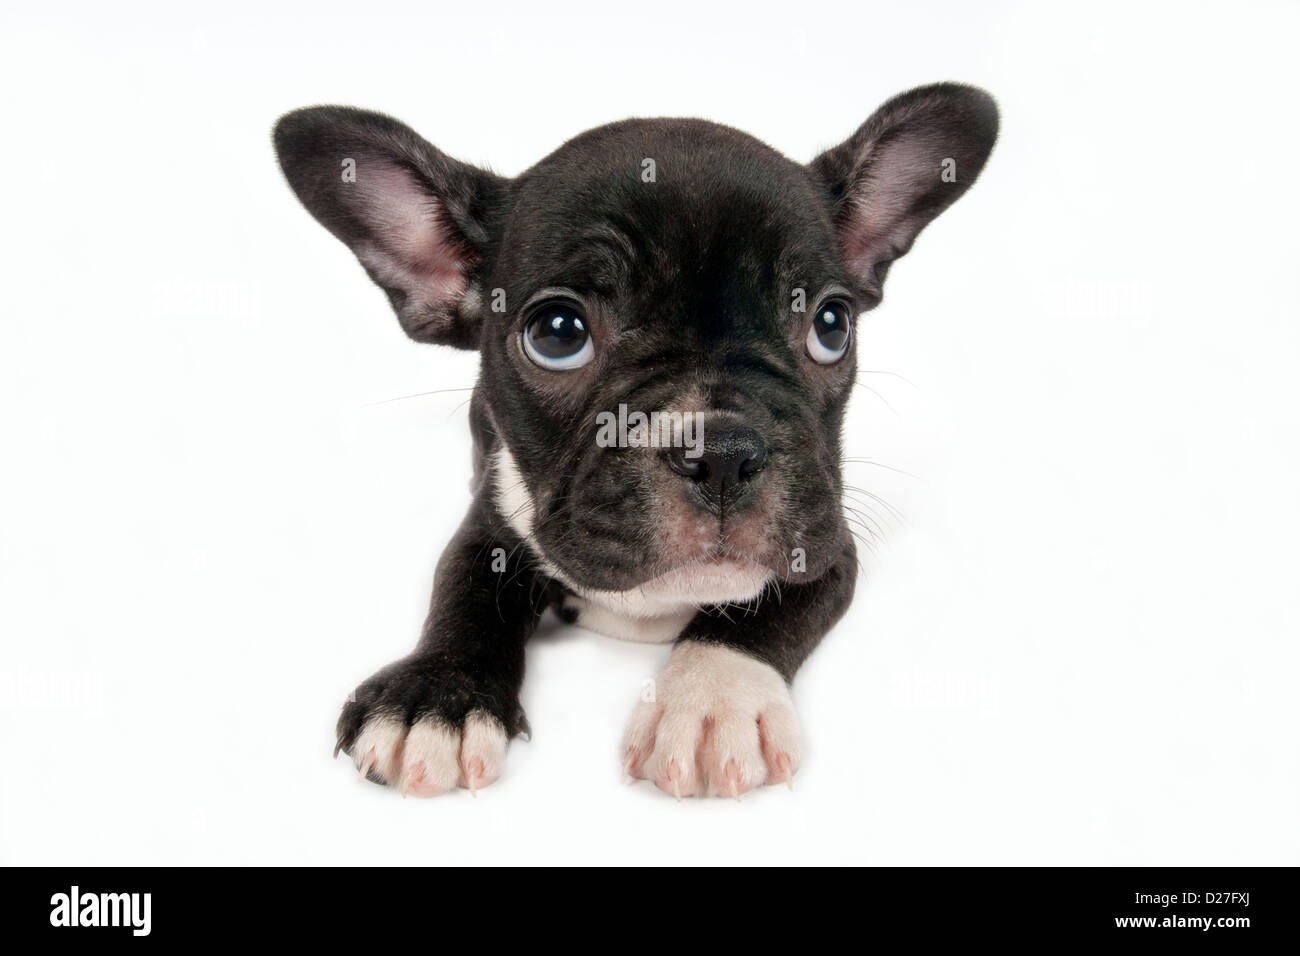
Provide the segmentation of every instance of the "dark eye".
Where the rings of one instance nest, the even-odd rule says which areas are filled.
[[[828,365],[836,362],[846,354],[850,342],[851,310],[847,303],[842,300],[830,300],[821,306],[815,315],[807,337],[807,349],[811,357],[820,364]]]
[[[522,334],[524,351],[533,362],[544,368],[552,370],[571,370],[588,364],[594,357],[594,346],[583,318],[575,307],[566,303],[556,302],[540,306],[528,319]]]

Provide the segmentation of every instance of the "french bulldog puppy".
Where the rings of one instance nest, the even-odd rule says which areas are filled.
[[[738,130],[695,119],[633,119],[586,131],[513,180],[457,161],[387,115],[331,105],[291,112],[274,127],[274,146],[290,186],[311,215],[352,250],[414,340],[480,351],[481,372],[471,400],[474,503],[437,566],[429,615],[415,651],[364,681],[341,710],[337,744],[369,779],[421,797],[487,786],[501,774],[509,740],[528,727],[519,700],[527,642],[547,607],[589,629],[627,640],[674,642],[669,662],[633,715],[623,745],[624,771],[676,796],[737,796],[759,785],[790,781],[800,765],[800,730],[788,686],[795,672],[852,600],[858,561],[841,506],[841,427],[855,372],[854,323],[879,302],[889,265],[908,251],[920,230],[966,191],[979,174],[995,141],[999,117],[992,97],[973,87],[945,83],[911,90],[888,101],[845,141],[802,166]]]

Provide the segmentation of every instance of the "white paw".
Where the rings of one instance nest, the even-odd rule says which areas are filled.
[[[404,794],[425,797],[437,796],[458,786],[474,791],[495,782],[501,774],[508,742],[504,727],[495,718],[477,711],[469,715],[460,729],[435,719],[422,719],[409,726],[400,721],[385,717],[374,717],[366,721],[351,751],[360,775],[396,787]]]
[[[786,681],[770,666],[725,646],[686,641],[676,645],[669,663],[655,681],[654,700],[642,702],[634,712],[625,741],[625,774],[653,781],[660,789],[675,796],[737,796],[764,783],[789,782],[798,768],[800,751],[798,722]]]

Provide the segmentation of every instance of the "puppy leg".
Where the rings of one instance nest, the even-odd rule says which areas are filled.
[[[540,606],[534,602],[535,583],[518,542],[498,540],[499,525],[490,520],[487,503],[479,501],[475,505],[438,565],[430,611],[422,639],[413,654],[383,669],[359,686],[344,707],[337,726],[338,748],[349,754],[363,777],[417,796],[435,796],[459,786],[474,791],[495,781],[502,772],[508,740],[528,727],[517,697],[524,671],[524,646],[540,615]],[[500,554],[513,554],[503,568],[498,562]]]
[[[633,715],[624,743],[624,770],[629,775],[653,781],[659,789],[675,796],[738,796],[760,785],[791,781],[800,763],[800,730],[788,685],[795,671],[851,601],[857,562],[851,546],[846,545],[842,559],[816,581],[783,589],[781,601],[764,600],[755,612],[730,620],[715,612],[700,611],[679,638],[668,665],[656,680],[654,700],[641,703]]]

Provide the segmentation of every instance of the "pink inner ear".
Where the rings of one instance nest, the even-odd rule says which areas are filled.
[[[463,294],[467,287],[465,254],[448,241],[449,237],[438,219],[440,210],[437,198],[424,191],[409,173],[391,164],[373,161],[357,164],[356,179],[359,211],[375,236],[371,242],[357,245],[357,254],[384,284],[397,288],[429,305],[444,305]]]
[[[860,178],[852,193],[841,227],[841,242],[847,264],[856,272],[865,272],[883,258],[892,258],[896,244],[911,245],[905,224],[918,198],[935,188],[942,174],[943,145],[930,137],[917,135],[897,139],[883,146],[869,145],[856,160],[858,169],[869,164],[867,174]]]

